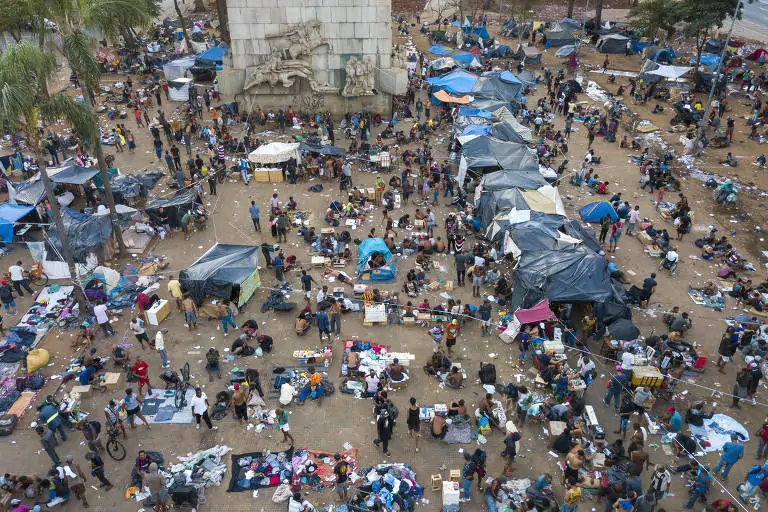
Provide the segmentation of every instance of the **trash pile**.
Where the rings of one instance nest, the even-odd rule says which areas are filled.
[[[383,464],[363,469],[360,474],[366,475],[359,480],[360,485],[350,492],[352,496],[348,504],[350,510],[373,509],[388,511],[399,510],[414,510],[416,503],[423,495],[423,488],[416,482],[416,475],[407,464],[396,463],[392,464]]]

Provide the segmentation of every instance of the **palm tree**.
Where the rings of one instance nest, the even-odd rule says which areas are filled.
[[[94,91],[98,90],[101,74],[101,69],[92,46],[92,39],[87,33],[97,30],[107,38],[116,39],[119,33],[127,27],[146,25],[150,22],[154,7],[150,0],[91,0],[86,2],[74,0],[54,0],[49,6],[50,10],[49,15],[57,24],[62,37],[62,52],[72,70],[79,78],[84,99],[96,119]],[[112,220],[115,237],[121,254],[127,254],[120,227],[117,222],[117,214],[108,174],[102,146],[97,133],[92,148],[97,160],[107,202]]]
[[[85,314],[88,310],[78,276],[66,232],[62,221],[60,209],[48,175],[46,165],[48,156],[43,144],[42,131],[37,127],[40,120],[58,120],[62,118],[69,122],[77,133],[87,137],[95,131],[95,120],[91,110],[73,98],[60,93],[50,97],[45,84],[55,75],[56,65],[51,55],[44,53],[39,47],[23,42],[9,47],[0,57],[0,129],[13,131],[20,130],[27,136],[28,146],[36,155],[47,198],[50,204],[55,226],[61,240],[62,252],[75,285],[75,293],[81,314]]]

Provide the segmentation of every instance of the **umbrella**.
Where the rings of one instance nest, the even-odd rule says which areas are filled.
[[[619,319],[607,326],[612,339],[628,341],[637,339],[641,331],[628,319]]]

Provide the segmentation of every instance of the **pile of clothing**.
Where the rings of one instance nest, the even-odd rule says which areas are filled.
[[[335,462],[333,453],[301,449],[297,449],[294,454],[291,462],[294,470],[293,483],[294,487],[311,488],[320,490],[324,487],[331,487],[335,485],[336,479],[334,475],[334,470]],[[354,472],[358,469],[357,460],[357,449],[351,449],[340,453],[341,457],[347,462],[350,472]]]
[[[395,510],[414,510],[417,502],[423,495],[423,488],[417,483],[415,472],[407,465],[399,463],[383,464],[364,469],[361,473],[365,475],[359,487],[352,494],[349,505],[354,510],[361,509],[364,502],[366,509],[373,509],[390,511]]]
[[[285,451],[274,453],[267,451],[236,455],[232,455],[232,464],[233,472],[229,487],[228,492],[237,492],[268,487],[275,487],[285,480],[290,480],[293,474],[293,470],[291,462],[294,448],[292,447]]]
[[[221,458],[232,450],[227,445],[217,445],[208,449],[196,452],[195,454],[188,456],[178,456],[180,463],[170,466],[170,472],[174,479],[175,485],[179,485],[180,481],[183,485],[189,486],[200,487],[221,486],[223,477],[227,470],[227,465]]]
[[[0,344],[0,362],[10,364],[19,362],[26,357],[26,351],[34,345],[37,338],[37,334],[32,327],[15,326],[10,329],[5,341]]]
[[[348,340],[345,343],[345,352],[353,351],[359,353],[359,364],[358,371],[366,375],[373,369],[378,375],[385,371],[391,360],[387,355],[390,348],[389,346],[372,343],[368,341]],[[341,373],[342,376],[349,376],[349,370],[345,357],[342,364]]]

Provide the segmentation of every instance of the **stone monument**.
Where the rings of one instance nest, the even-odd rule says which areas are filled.
[[[401,53],[397,54],[393,63],[391,0],[235,0],[227,0],[233,67],[220,72],[220,86],[223,94],[236,94],[245,99],[245,108],[249,108],[249,99],[265,108],[285,108],[291,104],[297,104],[297,97],[307,94],[321,94],[325,100],[325,109],[337,112],[355,111],[364,106],[384,113],[389,111],[392,94],[404,94],[408,82]]]

